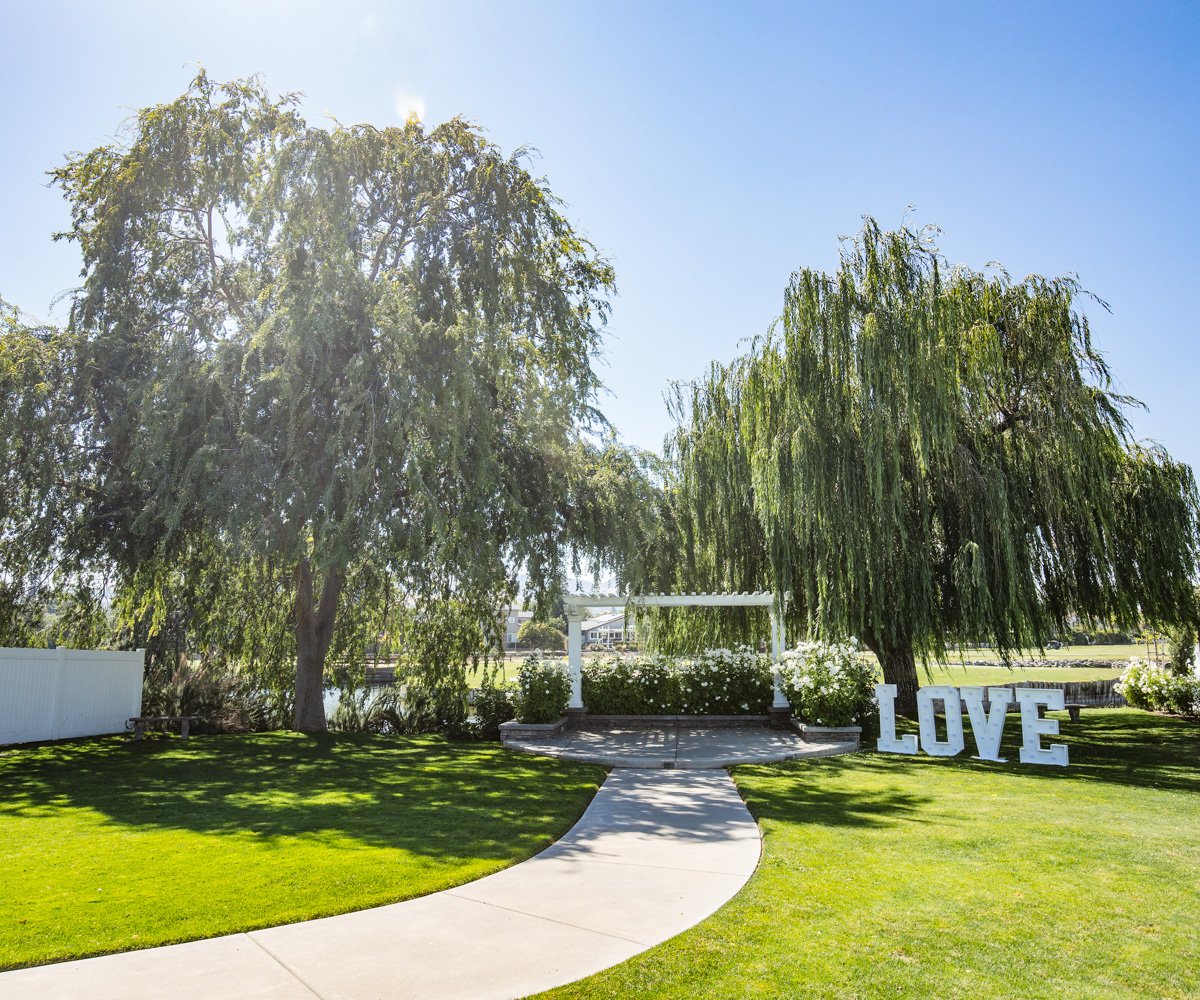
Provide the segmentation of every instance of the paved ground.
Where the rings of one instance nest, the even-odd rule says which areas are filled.
[[[795,732],[761,727],[695,728],[684,725],[669,725],[655,728],[644,727],[624,729],[573,730],[556,739],[537,738],[507,741],[505,746],[535,754],[601,764],[608,767],[700,769],[723,768],[737,764],[799,759],[851,752],[858,747],[854,744],[805,742]]]
[[[580,821],[563,839],[533,859],[459,888],[402,903],[329,918],[191,943],[0,974],[0,1000],[117,1000],[146,995],[182,1000],[267,1000],[339,1000],[515,998],[569,982],[622,961],[690,927],[720,907],[740,889],[756,867],[760,849],[759,832],[725,771],[613,770]],[[203,887],[196,887],[197,905],[203,905]]]

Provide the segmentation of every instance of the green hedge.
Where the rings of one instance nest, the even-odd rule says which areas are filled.
[[[717,715],[766,714],[772,700],[772,673],[769,657],[745,648],[733,649],[710,649],[694,657],[682,658],[654,655],[633,658],[613,657],[585,662],[583,666],[583,699],[589,713],[602,715]]]
[[[536,657],[530,657],[524,661],[519,671],[513,702],[516,718],[523,723],[550,723],[559,718],[566,710],[570,691],[570,684],[565,668],[560,664],[541,660]]]

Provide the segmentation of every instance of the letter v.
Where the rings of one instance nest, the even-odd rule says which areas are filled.
[[[1012,692],[1009,688],[989,687],[990,710],[985,716],[983,705],[983,689],[979,687],[961,687],[960,695],[967,708],[973,735],[978,751],[978,759],[999,762],[1007,760],[998,756],[1006,717],[1007,707],[1013,700]]]

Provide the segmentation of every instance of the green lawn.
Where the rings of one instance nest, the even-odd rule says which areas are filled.
[[[0,969],[175,942],[338,913],[439,891],[497,870],[540,851],[574,823],[604,776],[600,768],[511,754],[493,746],[448,743],[440,738],[321,737],[277,734],[150,739],[136,744],[119,737],[0,752]]]
[[[1015,764],[1019,728],[1011,717],[1006,730],[1010,764],[864,753],[815,761],[737,768],[734,777],[764,832],[764,858],[747,887],[716,915],[690,931],[601,975],[548,994],[554,998],[636,997],[791,998],[960,997],[1200,997],[1200,772],[1200,725],[1130,710],[1085,710],[1079,725],[1061,725],[1072,763],[1066,770]]]
[[[918,676],[921,684],[947,684],[956,686],[1019,683],[1023,681],[1040,681],[1060,683],[1115,679],[1119,677],[1124,669],[1124,665],[1115,665],[1111,668],[1095,667],[1049,667],[1009,668],[998,664],[994,666],[968,666],[951,661],[950,663],[931,665],[928,671],[923,667],[918,666]]]
[[[1147,647],[1143,644],[1130,644],[1126,645],[1074,645],[1062,648],[1040,651],[1034,650],[1012,655],[1011,659],[1054,660],[1101,660],[1124,661],[1133,656],[1147,657]],[[947,656],[954,660],[958,659],[999,662],[998,654],[992,649],[947,650]]]

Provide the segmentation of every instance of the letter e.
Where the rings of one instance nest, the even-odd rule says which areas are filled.
[[[1037,707],[1040,703],[1053,710],[1063,710],[1065,701],[1063,689],[1038,689],[1018,687],[1015,692],[1021,711],[1022,732],[1021,763],[1027,763],[1058,766],[1068,766],[1068,750],[1065,744],[1051,744],[1047,749],[1040,745],[1040,735],[1055,735],[1059,733],[1059,722],[1055,719],[1042,719],[1038,717]]]

